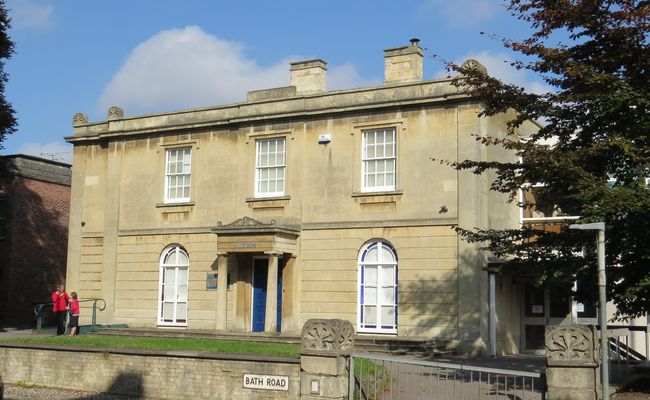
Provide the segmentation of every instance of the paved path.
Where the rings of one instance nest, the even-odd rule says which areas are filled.
[[[486,368],[504,370],[510,374],[520,371],[531,373],[537,373],[544,369],[545,357],[523,355],[515,357],[481,358],[439,358],[427,359],[420,357],[398,356],[382,361],[373,361],[380,368],[361,375],[365,377],[364,390],[369,397],[381,400],[403,399],[416,400],[496,399],[523,400],[540,400],[542,383],[538,378],[507,375],[481,370]],[[455,367],[446,368],[428,365],[417,365],[419,361],[429,361],[448,364],[463,365],[465,370]],[[414,360],[416,364],[404,362]]]
[[[30,336],[33,334],[34,330],[32,329],[28,329],[6,328],[0,328],[0,338],[9,338],[13,337]]]

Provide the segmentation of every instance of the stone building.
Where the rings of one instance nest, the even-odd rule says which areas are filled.
[[[407,46],[385,50],[385,82],[379,86],[346,90],[326,91],[326,63],[319,59],[290,63],[291,86],[250,92],[244,102],[207,108],[125,118],[121,108],[112,106],[105,121],[90,122],[83,113],[73,117],[74,134],[65,139],[74,145],[71,217],[67,280],[84,297],[103,297],[109,305],[99,318],[133,327],[161,327],[297,334],[309,318],[343,318],[352,322],[360,334],[445,338],[470,351],[485,351],[489,342],[489,304],[487,259],[477,246],[460,240],[453,227],[508,227],[520,224],[520,211],[501,195],[488,190],[490,177],[455,171],[437,160],[512,159],[503,149],[481,147],[474,135],[504,136],[506,116],[479,118],[480,103],[451,85],[450,79],[422,80],[423,52],[416,40]],[[499,318],[497,333],[500,351],[513,352],[522,347],[522,284],[504,278],[495,287]],[[532,131],[539,127],[531,122],[521,129]]]
[[[0,265],[0,326],[28,326],[33,324],[34,304],[50,302],[50,294],[59,282],[65,282],[67,253],[71,171],[70,165],[63,163],[26,155],[10,155],[1,158],[8,168],[8,177],[0,181]]]

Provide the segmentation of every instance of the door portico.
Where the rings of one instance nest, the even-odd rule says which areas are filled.
[[[286,265],[287,260],[295,260],[297,246],[296,242],[300,231],[294,227],[278,226],[272,219],[270,223],[263,223],[248,217],[244,217],[226,225],[219,224],[211,231],[217,235],[217,273],[218,271],[216,329],[223,331],[259,331],[261,320],[255,329],[253,325],[254,300],[264,311],[263,332],[277,332],[283,315],[281,311],[282,295],[294,296],[294,290],[285,291],[286,282],[281,290],[278,285],[282,280],[282,265]],[[264,294],[263,298],[255,297],[253,284],[256,272],[253,260],[263,259],[267,262],[265,279],[258,278],[258,286],[261,281],[265,281]],[[229,327],[227,318],[228,306],[228,268],[237,271],[237,293],[232,300],[232,321]],[[292,278],[283,280],[291,282]],[[288,273],[292,274],[293,267]]]

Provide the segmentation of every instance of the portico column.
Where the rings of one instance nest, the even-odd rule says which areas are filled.
[[[268,267],[266,301],[265,324],[265,332],[276,332],[277,328],[277,298],[278,264],[278,258],[280,254],[275,252],[266,252],[269,256]]]
[[[216,327],[217,330],[226,330],[227,312],[227,284],[228,262],[228,253],[217,253],[218,258],[217,295],[217,304]]]

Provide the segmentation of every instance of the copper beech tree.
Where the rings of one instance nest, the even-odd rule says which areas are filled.
[[[489,162],[467,160],[451,163],[457,170],[468,170],[478,174],[492,172],[495,177],[490,190],[509,194],[510,201],[522,207],[544,209],[556,216],[580,216],[579,223],[604,221],[606,225],[606,256],[608,284],[608,299],[616,304],[619,318],[639,316],[650,311],[650,191],[647,178],[650,174],[650,94],[649,1],[545,0],[510,0],[506,6],[512,15],[530,25],[532,29],[530,36],[520,40],[498,38],[504,46],[518,55],[512,65],[538,75],[551,88],[547,93],[536,94],[494,78],[469,64],[448,66],[459,73],[454,84],[480,99],[484,117],[513,111],[506,137],[476,136],[485,146],[501,146],[514,152],[522,162]],[[525,275],[538,285],[579,280],[581,289],[575,296],[582,300],[595,299],[596,285],[595,233],[570,230],[564,223],[559,228],[542,230],[529,226],[507,230],[483,230],[472,227],[458,227],[458,231],[467,241],[483,243],[486,249],[503,261],[496,269]],[[520,126],[527,120],[539,120],[543,128],[529,137],[518,135]],[[532,183],[543,183],[535,188],[534,201],[521,201],[520,190]]]

